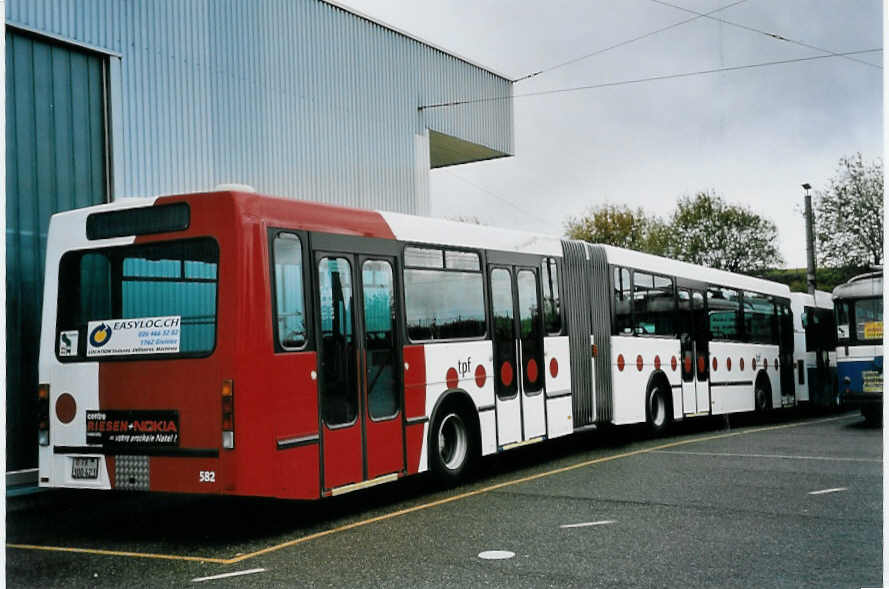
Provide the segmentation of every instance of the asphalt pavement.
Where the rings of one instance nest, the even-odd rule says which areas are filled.
[[[762,423],[751,416],[699,420],[676,427],[669,437],[644,439],[637,428],[608,429],[527,447],[484,460],[476,476],[457,488],[443,490],[425,475],[319,502],[292,502],[245,498],[55,491],[7,499],[7,585],[11,587],[194,586],[235,587],[304,586],[565,587],[880,587],[882,556],[882,429],[866,427],[858,414],[810,416],[784,413]]]

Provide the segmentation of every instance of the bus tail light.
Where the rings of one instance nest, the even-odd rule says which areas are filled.
[[[49,446],[49,396],[50,389],[49,384],[42,383],[38,385],[37,394],[38,442],[40,446]]]
[[[230,449],[234,449],[234,411],[233,382],[230,378],[223,381],[221,394],[222,418],[222,442],[223,448]]]

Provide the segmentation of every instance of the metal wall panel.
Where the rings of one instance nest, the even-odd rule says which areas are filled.
[[[105,198],[106,188],[104,116],[102,106],[102,58],[18,34],[6,32],[6,174],[7,404],[7,469],[14,470],[36,466],[36,427],[33,402],[37,383],[37,364],[47,230],[50,216],[54,212],[101,203]]]
[[[247,183],[266,193],[410,213],[428,212],[428,186],[417,179],[416,135],[431,129],[506,153],[514,153],[512,101],[506,100],[419,112],[420,105],[468,97],[512,95],[511,81],[338,7],[313,0],[7,0],[7,22],[120,53],[120,110],[111,114],[122,135],[114,137],[115,160],[115,196],[143,196],[207,189],[224,182]]]

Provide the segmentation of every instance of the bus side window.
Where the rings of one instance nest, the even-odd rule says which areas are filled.
[[[287,350],[302,349],[306,343],[306,331],[303,280],[303,266],[301,242],[295,234],[282,233],[275,237],[273,248],[275,312],[276,338],[280,346]]]
[[[561,333],[562,328],[558,276],[558,269],[555,259],[551,258],[545,258],[542,263],[541,270],[541,274],[543,286],[543,297],[544,317],[546,333],[550,335],[557,335]]]
[[[740,340],[739,322],[740,308],[740,298],[737,290],[712,286],[707,290],[707,304],[709,316],[709,326],[712,340]]]
[[[743,312],[744,320],[744,336],[746,342],[764,344],[777,344],[777,338],[774,319],[776,311],[774,304],[766,295],[745,291]]]
[[[615,267],[613,270],[614,290],[614,306],[615,312],[614,335],[629,335],[633,333],[632,316],[632,286],[630,282],[630,274],[628,270],[624,268]]]

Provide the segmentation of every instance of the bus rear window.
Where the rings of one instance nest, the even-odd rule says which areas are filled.
[[[199,356],[209,354],[215,346],[218,268],[218,246],[212,238],[197,239],[68,252],[61,259],[59,280],[57,353],[62,360],[94,360],[113,357],[152,357]]]

